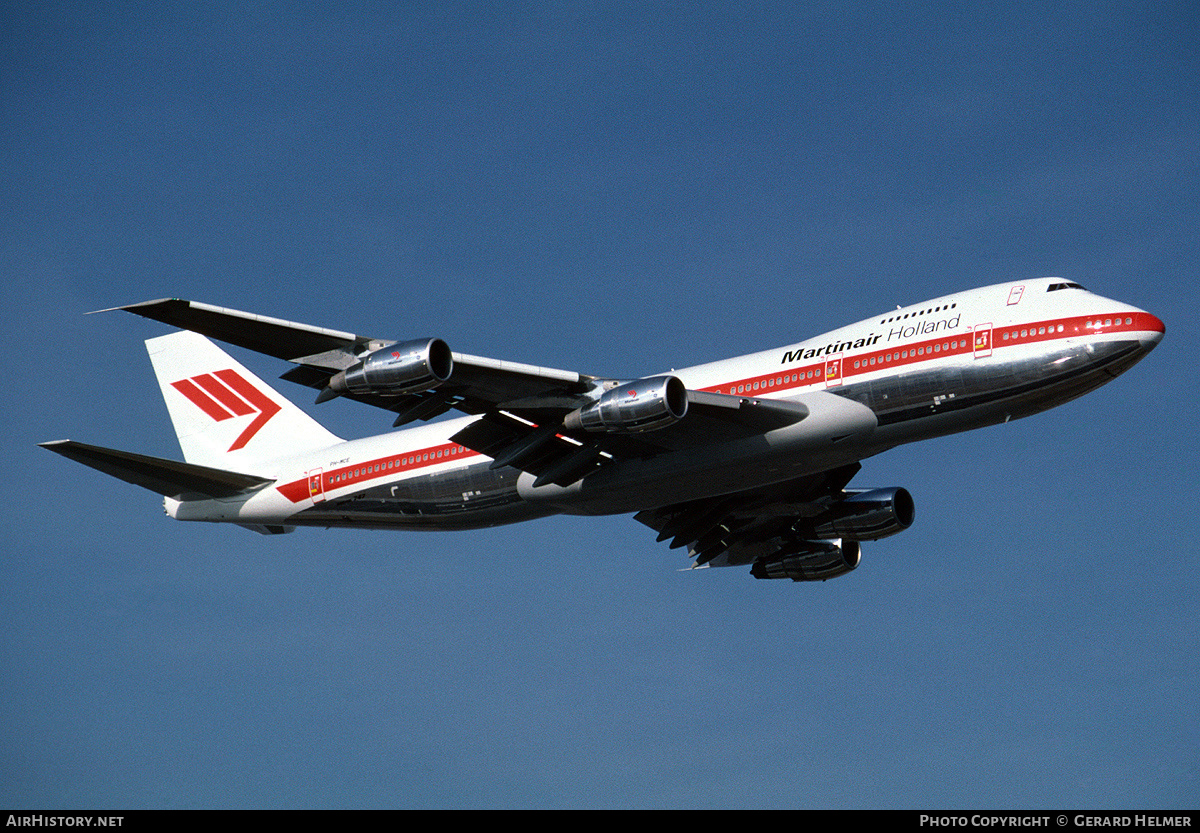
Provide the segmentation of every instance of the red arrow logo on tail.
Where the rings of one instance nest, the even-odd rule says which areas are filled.
[[[237,438],[227,451],[231,452],[243,448],[281,408],[273,401],[232,369],[227,369],[197,376],[171,383],[173,387],[218,423],[230,418],[257,413],[258,415]]]

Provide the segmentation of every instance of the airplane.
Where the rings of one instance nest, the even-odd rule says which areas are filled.
[[[900,533],[915,520],[914,500],[904,487],[849,489],[864,460],[899,445],[1025,417],[1074,399],[1114,378],[1142,359],[1165,336],[1164,322],[1147,311],[1099,296],[1062,278],[1041,278],[965,291],[889,311],[797,344],[637,379],[617,379],[461,354],[436,337],[393,342],[180,299],[165,299],[115,307],[180,329],[145,342],[186,463],[63,440],[42,447],[163,496],[166,514],[178,520],[234,523],[264,534],[292,532],[297,526],[443,530],[491,527],[557,514],[631,514],[674,548],[686,547],[693,567],[747,566],[758,579],[825,580],[851,572],[861,563],[861,543]],[[317,403],[342,397],[395,413],[393,428],[415,422],[427,423],[361,439],[340,439],[229,356],[211,338],[295,364],[280,378],[318,390]],[[435,420],[453,409],[465,415]]]

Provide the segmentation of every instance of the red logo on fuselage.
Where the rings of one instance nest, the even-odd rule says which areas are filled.
[[[232,452],[245,446],[272,417],[281,410],[280,406],[230,368],[197,376],[171,383],[173,387],[217,422],[228,419],[257,413],[258,415],[236,439],[228,451]]]

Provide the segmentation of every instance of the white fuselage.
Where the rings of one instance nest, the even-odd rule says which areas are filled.
[[[273,471],[256,472],[276,481],[250,495],[224,500],[166,500],[168,512],[175,518],[261,525],[305,525],[443,529],[491,526],[555,513],[596,514],[624,513],[769,485],[863,459],[896,445],[1025,416],[1076,397],[1104,383],[1132,365],[1163,337],[1163,323],[1146,311],[1092,294],[1062,279],[1046,278],[971,290],[888,312],[790,346],[674,371],[689,389],[763,400],[791,400],[808,406],[809,416],[792,425],[742,439],[668,452],[644,459],[615,460],[570,486],[534,486],[532,476],[510,468],[491,469],[491,459],[450,439],[478,417],[463,417],[337,444],[319,451],[273,461]]]

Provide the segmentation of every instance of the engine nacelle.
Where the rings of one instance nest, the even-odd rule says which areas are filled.
[[[435,338],[414,340],[390,345],[368,354],[362,361],[336,374],[330,379],[329,388],[338,394],[353,393],[359,394],[372,393],[395,395],[427,390],[447,381],[453,370],[452,352],[444,341]]]
[[[687,389],[678,377],[666,375],[646,378],[624,383],[606,392],[596,401],[566,415],[563,425],[569,429],[581,429],[591,432],[612,432],[633,433],[661,429],[678,421],[686,415],[688,406]]]
[[[896,534],[911,526],[915,516],[915,507],[913,499],[907,490],[899,487],[891,487],[858,492],[850,492],[846,498],[834,504],[824,513],[797,526],[795,531],[799,534],[824,539],[841,538],[859,541],[875,540]]]
[[[772,555],[758,560],[752,565],[751,574],[757,579],[791,579],[798,582],[824,580],[846,574],[857,567],[861,559],[861,550],[857,541],[849,540],[839,541],[806,541],[786,547]]]

